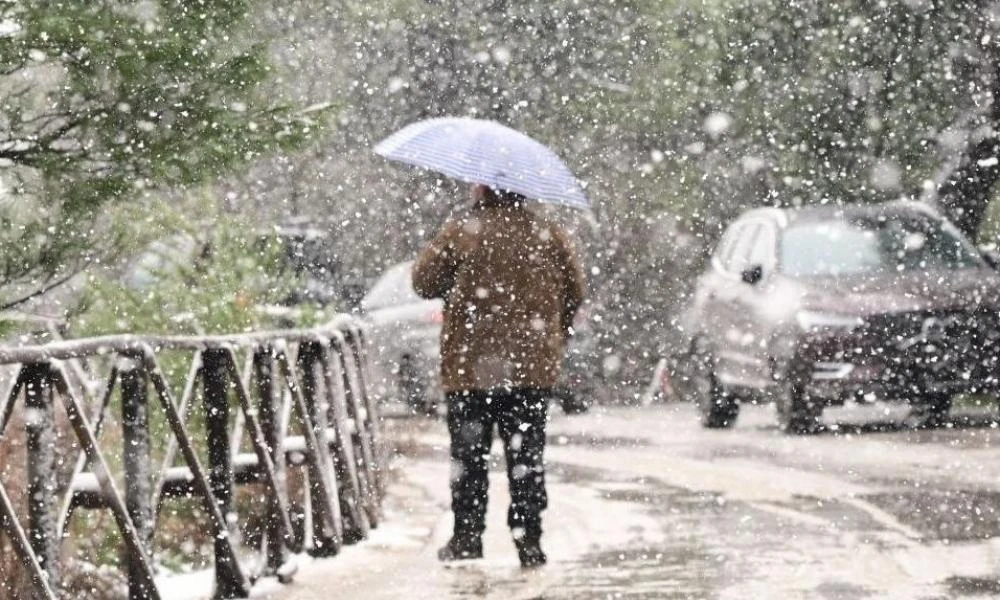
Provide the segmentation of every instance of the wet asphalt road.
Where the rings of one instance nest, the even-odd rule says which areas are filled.
[[[552,562],[536,572],[522,572],[504,526],[506,488],[497,445],[484,559],[445,568],[434,560],[434,550],[448,538],[447,439],[442,424],[425,420],[395,421],[395,436],[401,451],[386,508],[386,521],[369,540],[333,559],[303,565],[295,583],[268,598],[296,600],[328,598],[402,599],[477,598],[553,600],[623,598],[1000,598],[1000,434],[989,411],[957,417],[952,427],[933,431],[913,431],[900,424],[906,412],[881,406],[828,410],[826,432],[797,438],[777,431],[771,407],[745,407],[736,428],[725,431],[702,430],[690,404],[631,408],[598,408],[586,415],[569,417],[553,411],[548,452],[550,503],[543,542]]]

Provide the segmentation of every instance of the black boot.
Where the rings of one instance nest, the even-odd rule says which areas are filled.
[[[453,536],[445,546],[438,550],[438,557],[440,561],[449,562],[460,560],[479,559],[483,557],[482,543],[481,539],[477,537],[465,537]]]
[[[547,557],[540,547],[540,538],[536,536],[525,536],[520,539],[515,539],[515,543],[522,568],[535,568],[545,565],[547,561]]]

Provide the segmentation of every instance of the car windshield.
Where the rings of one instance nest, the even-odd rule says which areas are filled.
[[[889,217],[867,218],[847,218],[808,222],[794,223],[785,230],[781,246],[781,271],[790,276],[828,276],[941,269],[958,269],[982,266],[982,262],[969,242],[952,226],[946,222],[927,217],[894,215]]]

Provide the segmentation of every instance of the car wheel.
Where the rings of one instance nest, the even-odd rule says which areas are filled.
[[[400,359],[397,379],[399,392],[406,405],[414,410],[427,412],[427,389],[416,363],[411,356],[406,355]]]
[[[775,401],[780,429],[788,433],[802,434],[818,432],[821,428],[822,405],[813,401],[802,391],[800,387],[792,382],[783,381],[777,384]]]
[[[736,422],[739,411],[739,405],[735,397],[726,392],[716,377],[715,368],[715,361],[710,352],[706,351],[696,340],[691,355],[691,363],[692,369],[690,387],[700,413],[702,426],[706,428],[719,429],[732,427]]]
[[[569,389],[563,388],[555,391],[554,395],[558,400],[565,414],[569,415],[582,414],[587,413],[590,406],[588,402]]]
[[[913,427],[922,429],[939,428],[945,424],[952,405],[952,396],[947,394],[925,394],[912,407],[909,420]]]

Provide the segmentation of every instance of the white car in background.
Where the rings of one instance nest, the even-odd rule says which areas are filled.
[[[371,339],[374,346],[373,354],[380,384],[387,388],[388,396],[399,398],[411,409],[419,412],[434,413],[444,397],[439,384],[439,341],[443,316],[443,301],[439,299],[428,300],[420,297],[413,288],[411,278],[412,260],[391,266],[379,279],[361,301],[361,309],[372,326]]]
[[[361,310],[372,326],[371,338],[378,383],[387,388],[384,396],[398,398],[414,411],[433,414],[443,402],[443,393],[440,386],[440,337],[443,320],[443,301],[439,299],[429,300],[420,297],[413,288],[411,274],[413,260],[391,266],[378,280],[361,302]],[[588,388],[586,381],[594,371],[595,341],[586,310],[582,309],[575,322],[576,333],[569,341],[562,383],[553,392],[553,399],[558,400],[566,413],[584,413],[590,406],[589,393],[585,397],[578,392]]]

